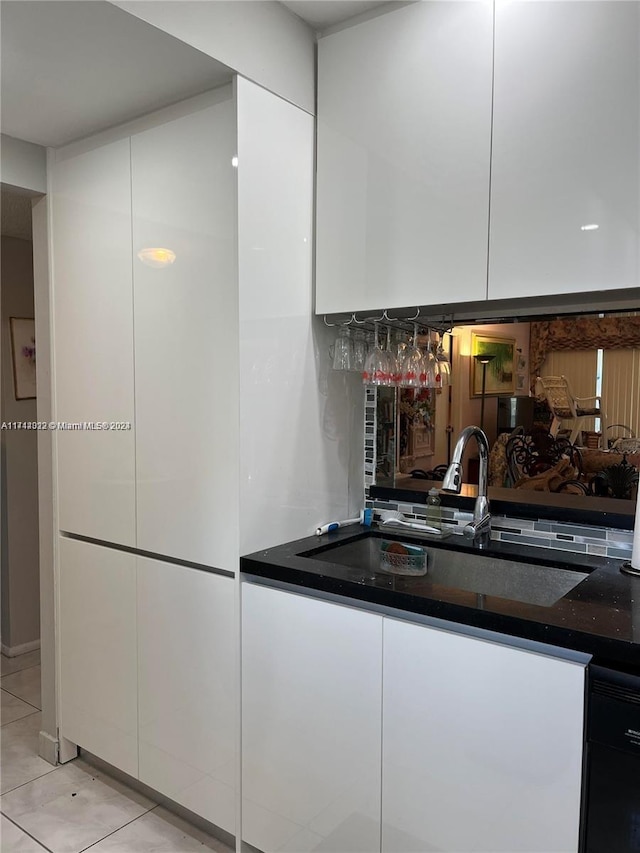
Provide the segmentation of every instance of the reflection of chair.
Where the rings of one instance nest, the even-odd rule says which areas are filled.
[[[573,445],[580,434],[583,421],[588,418],[599,417],[601,421],[601,433],[604,438],[607,429],[606,416],[602,408],[602,401],[600,396],[580,398],[573,396],[568,380],[565,376],[550,376],[546,377],[537,377],[536,383],[537,387],[545,397],[553,417],[551,428],[552,435],[557,435],[561,420],[571,421],[572,425],[569,440]],[[605,446],[605,441],[603,437],[601,445]],[[591,403],[591,406],[585,405]]]
[[[564,438],[555,439],[552,435],[544,430],[535,430],[530,433],[522,433],[510,436],[506,444],[506,455],[511,485],[517,487],[528,487],[527,480],[534,479],[547,490],[552,491],[570,490],[586,494],[587,488],[583,481],[583,465],[580,450]],[[548,482],[545,482],[544,474],[548,474]]]

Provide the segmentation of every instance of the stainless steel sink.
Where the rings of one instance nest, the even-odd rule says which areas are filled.
[[[589,576],[587,572],[530,564],[477,552],[470,553],[431,547],[426,545],[428,573],[418,581],[488,596],[492,596],[544,607],[552,606]],[[380,548],[382,539],[374,534],[357,540],[304,553],[299,556],[350,567],[366,574],[380,572]]]

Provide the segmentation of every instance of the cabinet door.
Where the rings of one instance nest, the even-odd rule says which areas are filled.
[[[406,6],[319,40],[318,101],[316,312],[320,313],[447,303],[486,299],[487,236],[488,232],[493,26],[491,3],[468,2],[443,3],[426,1]]]
[[[237,488],[238,301],[235,253],[235,127],[233,103],[229,98],[203,110],[131,137],[132,152],[136,401],[137,531],[139,549],[226,569],[234,569],[238,557],[236,508],[231,497]],[[163,267],[148,266],[137,254],[143,249],[164,248],[175,253],[175,262]]]
[[[496,3],[495,65],[495,92],[492,157],[489,299],[637,287],[639,283],[640,166],[640,68],[638,62],[640,30],[640,3],[596,0],[589,2],[526,2]]]
[[[131,227],[130,148],[128,138],[74,157],[55,161],[52,173],[53,293],[55,365],[55,391],[54,408],[56,420],[78,423],[93,421],[134,423],[134,392]],[[117,543],[135,546],[135,451],[133,430],[76,430],[56,432],[59,525],[62,530]]]
[[[576,853],[578,846],[583,740],[584,666],[462,635],[385,618],[384,647],[382,850],[386,853],[426,850],[505,853],[550,851]]]
[[[331,851],[335,852],[380,850],[380,732],[382,661],[382,617],[334,604],[246,583],[242,585],[242,758],[243,770],[242,839],[265,853],[276,851]]]
[[[65,737],[134,777],[138,776],[136,630],[136,568],[134,555],[62,537],[59,543],[59,567],[60,723],[60,732]]]
[[[202,817],[235,835],[235,720],[236,704],[235,599],[233,579],[182,566],[138,557],[137,612],[138,616],[139,752],[140,780]]]

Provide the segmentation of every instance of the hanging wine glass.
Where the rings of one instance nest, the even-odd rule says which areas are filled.
[[[423,356],[423,361],[422,370],[420,376],[420,383],[422,387],[431,388],[435,388],[440,387],[439,380],[439,373],[437,369],[437,363],[431,348],[431,330],[428,330],[428,335],[426,347]]]
[[[436,359],[438,363],[438,368],[440,372],[442,386],[447,386],[451,384],[451,365],[444,349],[441,335],[436,353]]]
[[[363,384],[376,385],[383,385],[388,384],[388,373],[386,369],[388,364],[385,352],[379,347],[378,323],[374,323],[374,337],[373,346],[368,355],[365,364],[362,374]]]
[[[397,385],[400,380],[401,375],[396,355],[392,348],[391,341],[391,328],[387,327],[386,346],[384,353],[386,360],[386,365],[387,381],[383,384],[392,385]]]
[[[333,347],[332,366],[334,370],[347,371],[352,370],[353,362],[353,344],[351,338],[351,330],[347,327],[343,327],[339,330],[338,335]]]
[[[423,370],[423,357],[418,345],[418,325],[414,323],[414,329],[412,345],[407,347],[403,355],[400,370],[400,380],[398,384],[402,387],[413,388],[421,388],[421,374]]]
[[[362,373],[365,365],[367,353],[367,345],[365,333],[362,329],[355,329],[353,335],[353,349],[352,370]]]

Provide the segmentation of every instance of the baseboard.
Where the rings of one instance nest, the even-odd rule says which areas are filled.
[[[1,645],[2,654],[8,657],[14,657],[33,651],[40,649],[41,644],[40,639],[37,639],[29,642],[14,646],[8,646],[3,643]]]
[[[59,746],[59,741],[48,733],[44,731],[40,731],[39,736],[39,756],[54,766],[58,764]]]

